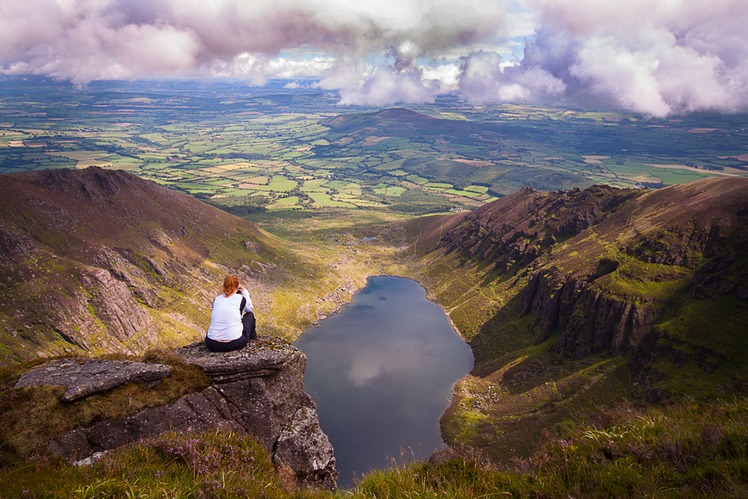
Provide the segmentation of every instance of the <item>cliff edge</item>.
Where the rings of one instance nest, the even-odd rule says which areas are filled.
[[[303,377],[307,357],[299,350],[281,339],[264,339],[250,343],[245,349],[227,353],[212,353],[199,343],[179,349],[175,352],[183,361],[202,370],[210,380],[207,388],[183,396],[171,403],[147,408],[126,417],[99,420],[90,425],[65,431],[53,437],[46,447],[51,453],[79,462],[124,445],[132,444],[170,432],[202,432],[213,429],[226,430],[251,435],[270,453],[278,469],[286,475],[293,475],[299,486],[335,490],[337,471],[333,448],[319,424],[315,403],[304,390]],[[144,362],[84,359],[60,359],[50,361],[23,374],[16,383],[16,389],[32,390],[46,385],[61,386],[67,388],[61,398],[71,404],[133,382],[158,383],[170,376],[170,366]]]

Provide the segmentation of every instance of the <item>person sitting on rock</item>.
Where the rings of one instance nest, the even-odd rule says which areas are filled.
[[[225,278],[223,285],[223,292],[214,299],[211,315],[211,322],[205,339],[205,343],[208,349],[215,352],[226,352],[236,350],[245,347],[249,340],[256,338],[256,323],[253,311],[253,304],[248,291],[240,285],[236,275],[230,275]]]

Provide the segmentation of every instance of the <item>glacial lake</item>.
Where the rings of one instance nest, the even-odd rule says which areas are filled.
[[[473,365],[473,356],[469,347],[454,331],[443,309],[428,300],[424,289],[414,280],[389,276],[377,276],[369,279],[367,287],[355,294],[352,302],[344,306],[339,312],[306,331],[295,343],[307,356],[305,387],[317,404],[321,426],[333,445],[340,474],[338,484],[341,489],[352,488],[354,474],[359,478],[373,469],[386,469],[391,458],[402,464],[401,449],[405,450],[409,459],[426,457],[443,446],[439,424],[439,419],[450,403],[452,385],[469,372]]]

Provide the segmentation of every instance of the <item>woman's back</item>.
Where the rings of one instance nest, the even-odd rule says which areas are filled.
[[[243,297],[241,294],[233,294],[227,297],[224,293],[214,299],[213,307],[210,326],[207,334],[209,338],[220,341],[233,340],[242,336],[243,327],[242,325],[241,304]]]

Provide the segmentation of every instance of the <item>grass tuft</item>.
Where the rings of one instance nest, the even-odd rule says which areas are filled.
[[[60,460],[45,458],[37,458],[25,464],[0,471],[0,485],[4,497],[66,497],[87,498],[110,497],[258,497],[275,498],[298,497],[304,498],[325,497],[322,493],[287,491],[283,489],[268,453],[251,438],[228,432],[209,432],[202,434],[169,434],[111,452],[92,465],[77,467]]]
[[[467,448],[444,449],[424,461],[414,461],[408,452],[402,452],[400,462],[392,460],[388,469],[369,473],[351,490],[334,493],[310,490],[293,490],[274,468],[267,452],[250,437],[215,430],[201,434],[170,434],[113,451],[88,467],[76,467],[64,461],[40,456],[0,469],[0,490],[8,497],[149,497],[392,498],[601,497],[748,497],[748,398],[738,398],[707,403],[685,400],[670,406],[642,411],[627,405],[605,410],[597,419],[606,422],[599,426],[581,426],[560,437],[546,433],[544,447],[528,458],[516,457],[500,465]]]

